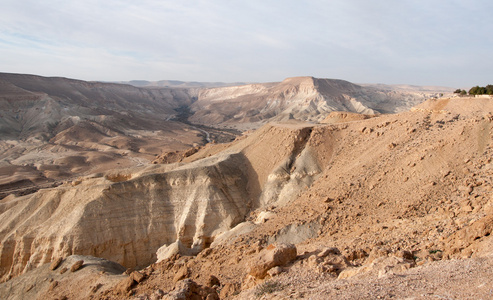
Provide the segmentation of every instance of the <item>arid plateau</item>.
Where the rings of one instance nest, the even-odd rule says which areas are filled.
[[[163,82],[100,83],[29,75],[0,73],[0,299],[437,299],[493,299],[493,97],[457,97],[451,88],[355,84],[343,80],[295,77],[279,82],[242,84]]]

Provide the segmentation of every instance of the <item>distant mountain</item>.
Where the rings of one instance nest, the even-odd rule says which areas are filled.
[[[429,98],[437,97],[442,93],[450,93],[454,90],[447,88],[425,88],[406,86],[368,85],[358,85],[342,80],[307,77],[293,77],[278,83],[270,83],[252,84],[240,86],[211,88],[201,90],[198,95],[198,101],[194,102],[191,107],[193,114],[190,118],[191,122],[202,124],[211,124],[241,128],[255,128],[268,121],[278,120],[295,119],[306,121],[321,122],[331,111],[344,111],[369,114],[382,113],[394,113],[407,110]]]
[[[455,90],[455,88],[440,86],[421,86],[402,84],[391,84],[393,85],[386,84],[362,84],[360,83],[358,84],[364,87],[371,87],[383,90],[392,90],[404,92],[404,91],[413,92],[425,92],[438,93],[442,92],[451,93]]]
[[[203,134],[192,126],[171,120],[177,116],[176,108],[191,105],[195,96],[185,89],[159,88],[151,89],[139,88],[129,85],[111,83],[89,82],[64,78],[51,78],[29,75],[0,73],[0,196],[7,191],[48,183],[54,180],[68,179],[74,176],[114,168],[147,164],[163,151],[185,149],[204,142]]]
[[[130,81],[123,81],[117,83],[132,85],[138,87],[163,87],[186,88],[203,88],[222,87],[243,85],[248,84],[241,82],[230,83],[218,82],[199,82],[193,81],[189,82],[185,81],[167,80],[156,81],[136,80]]]
[[[0,138],[28,138],[37,133],[44,134],[46,138],[50,138],[57,134],[56,128],[64,127],[64,123],[74,117],[84,120],[94,120],[106,116],[103,121],[109,126],[112,122],[117,130],[148,128],[145,124],[154,119],[159,120],[168,119],[176,115],[175,108],[191,104],[193,96],[187,90],[166,88],[152,89],[145,89],[127,85],[111,83],[91,82],[55,77],[50,78],[31,75],[12,74],[0,73],[0,102],[2,110],[2,118],[0,122]]]

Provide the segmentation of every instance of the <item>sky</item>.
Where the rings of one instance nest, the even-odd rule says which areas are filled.
[[[0,72],[21,73],[99,81],[158,80],[172,80],[214,82],[278,82],[288,77],[301,76],[344,79],[356,83],[372,83],[430,85],[464,88],[493,84],[493,1],[489,0],[294,0],[253,0],[245,1],[223,0],[174,0],[104,0],[0,0]]]

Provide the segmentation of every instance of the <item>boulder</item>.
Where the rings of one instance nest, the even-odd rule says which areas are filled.
[[[261,251],[254,261],[250,263],[249,274],[250,275],[256,278],[261,279],[265,278],[269,269],[278,266],[282,266],[292,261],[296,258],[297,254],[297,250],[295,245],[291,244],[272,244],[262,251]]]
[[[63,258],[61,257],[59,257],[50,264],[50,270],[56,270],[59,266],[63,260]]]
[[[79,260],[77,261],[72,265],[70,270],[71,272],[75,272],[79,270],[83,265],[84,261],[83,260]]]

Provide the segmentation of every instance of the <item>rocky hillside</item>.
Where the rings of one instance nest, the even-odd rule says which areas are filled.
[[[365,87],[340,80],[319,79],[308,77],[290,78],[280,83],[259,84],[212,88],[217,83],[191,83],[171,81],[151,82],[131,82],[146,88],[122,84],[90,82],[61,78],[51,78],[29,75],[0,73],[0,198],[12,193],[19,195],[33,192],[39,188],[58,185],[63,181],[115,168],[138,166],[156,162],[174,162],[191,153],[189,149],[215,141],[221,142],[233,140],[239,132],[259,127],[267,122],[292,119],[310,121],[322,121],[329,112],[337,110],[370,114],[406,110],[411,106],[443,91],[438,88],[400,87],[381,86]]]
[[[376,85],[361,86],[343,80],[321,79],[310,77],[296,77],[287,79],[279,83],[256,84],[228,87],[212,88],[199,91],[198,100],[190,107],[194,114],[189,118],[193,123],[226,126],[242,129],[247,128],[256,128],[268,121],[276,121],[292,119],[317,122],[322,120],[332,111],[344,111],[369,114],[382,113],[393,113],[407,110],[429,98],[438,97],[440,93],[453,92],[448,88],[434,88],[412,89],[408,86],[404,87]]]
[[[30,138],[49,139],[64,129],[71,126],[77,119],[88,120],[99,122],[113,130],[117,129],[123,131],[129,129],[147,129],[149,125],[146,119],[168,119],[176,115],[175,108],[192,103],[192,96],[187,89],[142,89],[127,85],[82,81],[63,78],[51,78],[29,75],[0,73],[0,97],[2,113],[2,122],[0,129],[2,139],[26,139]]]
[[[404,298],[422,295],[422,299],[449,298],[484,298],[490,296],[493,275],[487,267],[493,265],[493,238],[492,161],[493,100],[484,98],[431,99],[407,112],[389,115],[361,116],[345,113],[332,113],[319,125],[290,121],[267,125],[228,144],[210,144],[177,164],[148,166],[90,176],[60,187],[42,190],[34,194],[20,197],[10,196],[0,202],[1,275],[4,280],[15,277],[0,286],[0,292],[14,299],[20,295],[29,294],[35,297],[116,299],[131,298],[179,299],[189,297],[247,299],[258,297],[271,298]],[[96,274],[97,264],[91,264],[79,271],[64,273],[55,265],[50,269],[43,265],[65,257],[64,266],[75,265],[74,253],[112,259],[128,268],[145,268],[127,275]],[[33,274],[52,279],[54,283],[28,286]],[[72,288],[75,276],[86,285],[76,292]]]
[[[29,188],[53,185],[58,181],[81,175],[117,167],[133,166],[152,161],[163,150],[180,150],[204,143],[204,134],[195,128],[180,122],[170,121],[177,115],[176,108],[193,103],[193,96],[189,90],[164,88],[154,89],[142,89],[127,85],[79,81],[63,78],[48,78],[38,76],[0,73],[0,192],[1,196],[14,191],[29,192]]]

